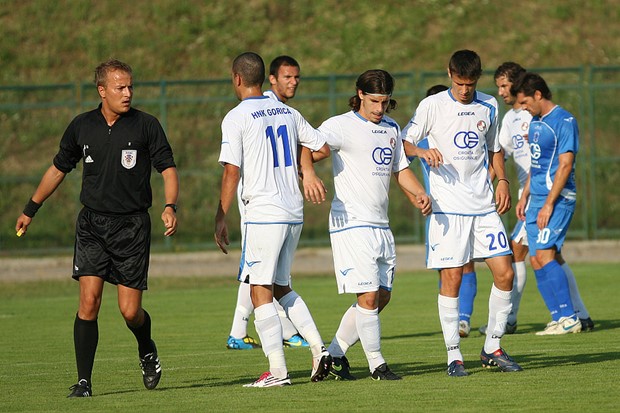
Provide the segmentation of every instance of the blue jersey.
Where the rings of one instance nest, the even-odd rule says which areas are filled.
[[[577,123],[572,114],[559,106],[555,106],[549,113],[541,117],[537,116],[532,118],[529,131],[529,140],[531,154],[530,187],[531,201],[533,205],[543,203],[551,190],[559,164],[559,155],[572,151],[576,160],[579,144],[578,139],[579,135]],[[574,201],[576,197],[575,172],[575,162],[573,161],[572,170],[564,187],[561,192],[561,197]]]

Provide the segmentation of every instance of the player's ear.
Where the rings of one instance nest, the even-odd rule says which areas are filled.
[[[101,98],[105,98],[105,87],[102,85],[98,85],[97,88],[99,94]]]
[[[357,92],[359,99],[362,100],[364,99],[364,92],[363,94],[362,90],[358,89]]]
[[[276,85],[277,83],[277,78],[275,76],[270,74],[268,78],[271,85]]]

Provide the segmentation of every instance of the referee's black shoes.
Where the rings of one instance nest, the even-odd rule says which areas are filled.
[[[161,365],[157,353],[157,349],[154,342],[152,342],[154,351],[151,353],[149,353],[140,359],[140,366],[142,370],[143,378],[143,382],[145,387],[150,390],[155,389],[159,382],[161,377]]]
[[[90,383],[85,379],[80,379],[78,383],[70,387],[71,393],[67,396],[68,398],[83,397],[92,397],[92,391]]]

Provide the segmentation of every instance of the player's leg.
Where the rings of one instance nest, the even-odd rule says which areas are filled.
[[[515,237],[511,242],[511,246],[513,253],[513,261],[512,265],[514,274],[512,298],[512,310],[508,318],[506,329],[506,333],[511,334],[515,332],[517,327],[517,317],[523,292],[526,284],[527,274],[527,270],[525,260],[529,250],[527,244],[526,234],[522,234],[524,235],[516,241]]]
[[[270,225],[246,225],[245,244],[245,260],[253,265],[247,265],[251,290],[251,297],[254,308],[256,330],[261,341],[263,351],[269,362],[269,371],[263,374],[257,381],[245,386],[258,387],[280,386],[290,384],[282,343],[282,329],[277,310],[273,302],[273,284],[276,279],[276,274],[279,255],[287,235],[287,225],[276,224]],[[269,239],[270,243],[265,243],[264,239]]]
[[[462,274],[462,267],[456,267],[454,268],[445,268],[440,270],[441,286],[438,297],[438,312],[447,353],[448,375],[458,377],[467,375],[462,364],[464,359],[460,349],[460,340],[458,324],[459,318],[459,297],[458,297]]]
[[[566,274],[572,303],[576,313],[580,320],[582,327],[582,331],[590,331],[594,328],[594,324],[586,307],[581,297],[575,276],[572,270],[563,258],[559,251],[556,255],[556,259]]]
[[[299,332],[291,321],[287,316],[286,312],[274,296],[274,303],[278,311],[283,331],[283,343],[285,347],[309,347],[309,344]],[[290,281],[289,281],[289,285],[292,288]],[[292,278],[289,274],[289,280]]]
[[[77,384],[71,387],[72,392],[67,397],[88,397],[92,395],[91,384],[92,373],[96,351],[98,343],[98,325],[97,318],[101,303],[104,282],[102,278],[94,276],[79,276],[80,289],[79,308],[74,321],[74,344],[78,377]]]
[[[474,302],[477,292],[477,278],[473,262],[468,262],[463,268],[463,272],[460,289],[459,290],[459,335],[462,337],[468,337],[471,329],[470,322],[474,307]]]
[[[229,336],[227,340],[227,348],[230,349],[241,350],[259,348],[260,344],[253,338],[248,336],[247,331],[247,326],[250,316],[254,309],[250,295],[250,284],[245,282],[240,282],[239,285],[236,304]]]

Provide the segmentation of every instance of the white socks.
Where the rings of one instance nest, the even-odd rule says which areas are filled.
[[[569,285],[570,297],[575,311],[579,319],[586,319],[590,317],[589,313],[586,308],[581,298],[580,294],[574,274],[571,269],[566,262],[561,266],[564,271]]]
[[[345,355],[349,348],[355,344],[359,339],[359,335],[357,331],[356,320],[356,304],[355,304],[348,308],[342,318],[338,329],[327,351],[334,357],[341,357]]]
[[[454,361],[459,360],[463,361],[463,357],[460,350],[460,340],[458,326],[459,321],[458,300],[458,296],[456,298],[438,295],[438,304],[439,316],[445,343],[447,349],[448,361],[448,365]]]
[[[255,308],[255,327],[260,339],[264,354],[269,358],[270,371],[274,377],[281,378],[286,378],[288,373],[287,371],[282,342],[282,329],[277,311],[275,306],[272,302]]]
[[[240,282],[238,291],[237,302],[233,318],[231,330],[229,335],[239,339],[244,338],[247,334],[247,324],[254,307],[251,300],[250,291],[250,285],[246,283]]]
[[[526,265],[524,261],[514,262],[512,265],[514,273],[514,277],[512,295],[511,302],[512,300],[512,310],[508,318],[508,322],[512,324],[517,323],[517,317],[521,299],[525,287],[527,274],[527,270]]]
[[[512,291],[504,291],[500,290],[493,284],[491,289],[491,293],[489,299],[489,313],[486,336],[484,346],[484,351],[489,354],[492,353],[500,348],[500,340],[504,333],[505,332],[508,316],[511,311],[512,307],[511,299]]]
[[[358,305],[356,307],[356,325],[359,336],[361,342],[367,359],[369,364],[370,371],[372,372],[379,366],[385,362],[380,349],[380,341],[381,333],[378,308],[371,310],[365,309]]]
[[[308,343],[314,358],[320,355],[324,346],[322,339],[308,308],[303,300],[295,291],[292,291],[280,298],[279,302],[288,317],[295,327]]]

